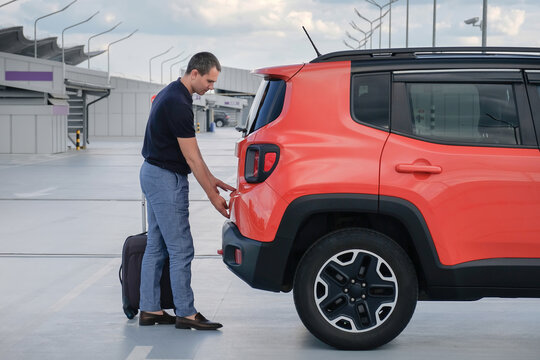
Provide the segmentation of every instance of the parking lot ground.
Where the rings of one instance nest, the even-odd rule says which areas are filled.
[[[86,150],[53,155],[0,155],[0,359],[367,359],[502,359],[540,359],[540,299],[485,299],[474,302],[419,302],[411,323],[398,338],[377,350],[361,352],[335,350],[314,338],[304,327],[296,313],[291,293],[273,293],[252,289],[229,271],[215,253],[221,243],[221,226],[224,220],[213,208],[191,175],[190,212],[196,255],[192,268],[196,307],[207,317],[225,324],[221,330],[213,332],[177,330],[172,326],[138,327],[138,318],[129,321],[123,314],[118,276],[123,242],[128,235],[141,232],[141,200],[138,173],[142,159],[140,155],[141,139],[94,139]],[[240,135],[231,128],[218,128],[215,132],[198,135],[200,146],[207,163],[216,176],[234,185],[237,160],[233,155],[234,144]]]

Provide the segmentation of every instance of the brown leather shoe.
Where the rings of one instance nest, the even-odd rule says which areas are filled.
[[[142,311],[140,312],[139,321],[139,325],[145,326],[149,325],[162,324],[166,324],[170,325],[175,324],[176,318],[176,317],[171,315],[164,311],[162,315],[153,314],[146,312]]]
[[[222,324],[215,322],[210,321],[205,318],[201,313],[197,313],[194,320],[189,319],[185,317],[176,317],[176,322],[175,327],[178,329],[191,329],[202,330],[215,330],[221,328]]]

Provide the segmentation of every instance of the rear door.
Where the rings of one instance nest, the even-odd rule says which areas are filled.
[[[403,72],[394,74],[393,85],[392,131],[382,154],[380,194],[402,198],[414,204],[421,212],[427,224],[442,265],[454,265],[475,260],[499,258],[540,258],[540,156],[522,72],[518,70],[500,71],[486,70],[458,71]]]

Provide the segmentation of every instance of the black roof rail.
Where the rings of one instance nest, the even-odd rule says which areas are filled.
[[[312,60],[311,63],[338,61],[370,59],[381,57],[388,58],[388,57],[401,58],[414,58],[419,54],[431,54],[435,55],[444,54],[499,54],[506,53],[535,54],[540,56],[540,48],[530,47],[420,47],[418,48],[406,48],[359,50],[350,50],[334,52],[322,55]]]

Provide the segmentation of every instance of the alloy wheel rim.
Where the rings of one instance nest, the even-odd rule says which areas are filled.
[[[318,272],[314,285],[314,293],[316,305],[320,313],[326,321],[334,327],[340,330],[353,333],[359,333],[369,331],[378,327],[388,319],[395,308],[398,297],[398,283],[394,272],[387,262],[379,256],[369,251],[357,249],[351,249],[338,253],[327,260]]]

